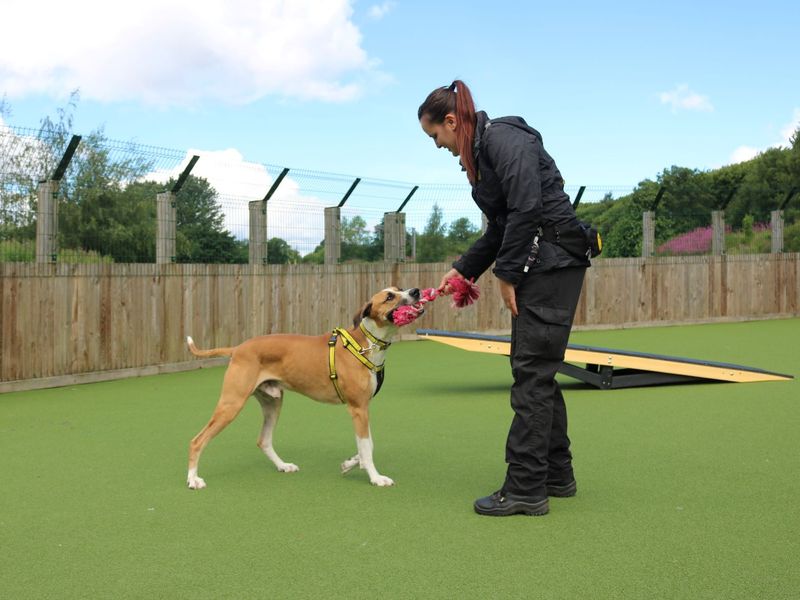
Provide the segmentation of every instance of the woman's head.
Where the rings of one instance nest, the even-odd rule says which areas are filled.
[[[434,141],[438,148],[447,148],[455,156],[459,156],[471,183],[477,181],[477,171],[472,151],[476,119],[474,103],[469,88],[461,80],[455,80],[450,86],[438,88],[429,94],[418,110],[418,118],[423,129]]]

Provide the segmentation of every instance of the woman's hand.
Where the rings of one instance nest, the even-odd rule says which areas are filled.
[[[448,285],[448,281],[453,278],[457,278],[464,279],[463,275],[454,268],[444,275],[437,290],[441,294],[446,296],[451,295],[453,292],[452,286]]]
[[[512,283],[499,279],[498,280],[500,287],[501,296],[505,305],[511,312],[514,317],[518,317],[518,311],[516,301],[515,289]]]

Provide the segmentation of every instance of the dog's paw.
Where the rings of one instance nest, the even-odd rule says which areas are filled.
[[[288,472],[286,473],[294,472],[298,472],[299,468],[296,464],[288,463],[284,463],[276,466],[279,472]]]
[[[201,478],[196,476],[192,476],[188,478],[187,482],[189,489],[202,489],[206,487],[206,482]]]
[[[358,455],[356,455],[346,460],[341,464],[341,470],[342,474],[345,474],[352,470],[356,466],[360,466],[360,459]]]
[[[382,475],[378,475],[371,479],[371,484],[380,487],[394,486],[394,481],[390,478]]]

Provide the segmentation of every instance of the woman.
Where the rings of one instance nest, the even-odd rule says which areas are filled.
[[[487,218],[487,231],[456,261],[439,286],[444,295],[453,292],[446,283],[451,277],[477,278],[493,263],[504,303],[512,314],[511,363],[514,382],[511,389],[511,404],[515,414],[508,435],[506,447],[507,474],[500,490],[474,502],[478,514],[502,516],[516,514],[543,515],[549,511],[548,496],[572,497],[577,491],[572,465],[565,403],[555,376],[562,363],[586,268],[589,264],[584,238],[555,162],[544,149],[541,135],[518,116],[490,120],[484,111],[476,112],[470,90],[458,79],[449,86],[435,89],[417,110],[422,128],[440,148],[446,148],[459,159],[472,187],[472,198]]]

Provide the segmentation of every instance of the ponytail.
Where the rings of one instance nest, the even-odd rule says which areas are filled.
[[[425,114],[434,123],[443,123],[447,114],[454,114],[457,120],[456,141],[462,166],[465,168],[469,182],[473,185],[477,182],[477,169],[473,154],[473,146],[476,121],[475,106],[470,90],[462,80],[454,80],[450,86],[438,88],[432,92],[418,109],[418,120]]]

